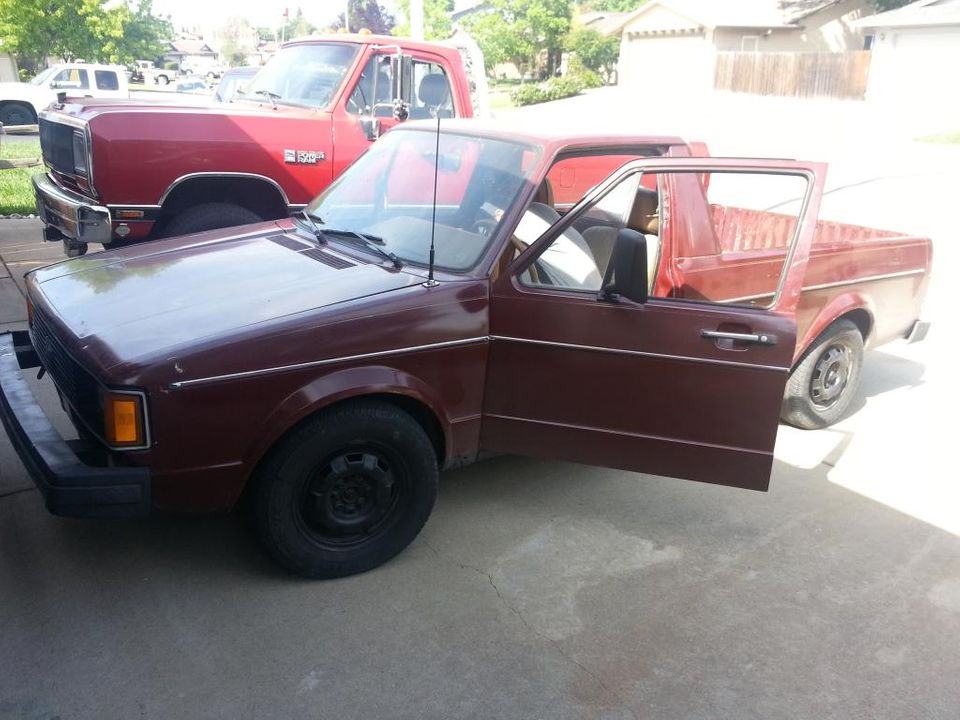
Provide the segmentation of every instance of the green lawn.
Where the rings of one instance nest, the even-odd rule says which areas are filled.
[[[28,214],[37,212],[30,179],[31,175],[42,170],[42,166],[24,168],[10,169],[0,169],[0,215],[13,214]],[[0,140],[0,158],[9,159],[40,158],[41,153],[39,141],[25,142],[10,142],[6,137]]]
[[[949,133],[937,135],[932,135],[920,138],[921,141],[926,142],[949,144],[960,144],[960,132],[953,133]]]

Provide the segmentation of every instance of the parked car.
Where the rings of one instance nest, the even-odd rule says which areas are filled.
[[[257,66],[252,66],[248,67],[230,68],[223,76],[215,89],[213,97],[216,102],[226,103],[233,102],[242,96],[242,92],[250,80],[260,71],[261,67]]]
[[[180,68],[184,75],[204,77],[209,83],[221,77],[229,69],[212,61],[210,62],[191,61],[182,63]]]
[[[126,71],[119,66],[78,63],[63,63],[48,68],[26,83],[0,83],[0,122],[4,125],[22,125],[37,124],[40,113],[57,99],[58,93],[63,93],[72,98],[108,98],[129,97]]]
[[[207,95],[211,93],[211,89],[204,80],[196,78],[192,79],[186,79],[178,81],[176,85],[176,92],[183,93]]]
[[[165,86],[176,80],[179,74],[176,69],[151,67],[143,69],[143,82]]]
[[[826,167],[798,161],[695,158],[680,138],[517,132],[467,121],[408,123],[382,137],[298,216],[144,244],[52,265],[26,274],[30,332],[0,335],[0,415],[13,444],[55,515],[129,517],[157,510],[188,512],[230,509],[246,492],[263,542],[279,564],[304,576],[331,577],[366,571],[390,559],[413,540],[432,511],[439,469],[466,465],[489,453],[520,453],[758,490],[769,487],[778,417],[811,428],[842,417],[857,389],[864,348],[926,332],[919,316],[929,277],[932,244],[924,238],[816,220]],[[82,443],[61,441],[31,395],[20,370],[40,365],[51,375]]]
[[[150,100],[109,106],[90,101],[70,103],[47,112],[41,120],[43,156],[50,172],[33,178],[49,241],[63,242],[66,255],[82,255],[90,243],[127,243],[282,217],[303,206],[333,180],[381,134],[409,117],[470,117],[473,113],[469,81],[456,48],[399,38],[368,35],[339,35],[288,42],[257,74],[237,102],[200,108]],[[90,137],[83,159],[56,150],[59,143],[69,143],[77,131]]]
[[[152,61],[140,60],[129,66],[128,76],[128,80],[132,82],[145,83],[145,75],[150,73],[155,70],[155,66]]]

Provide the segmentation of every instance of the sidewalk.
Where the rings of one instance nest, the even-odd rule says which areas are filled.
[[[65,259],[60,243],[44,243],[41,234],[41,222],[37,219],[0,219],[0,331],[26,328],[26,309],[24,297],[24,274],[33,269]]]

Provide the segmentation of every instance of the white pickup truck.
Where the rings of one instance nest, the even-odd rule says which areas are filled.
[[[28,125],[37,123],[40,112],[54,101],[58,93],[63,92],[72,97],[123,98],[130,97],[125,69],[118,66],[81,63],[63,63],[48,68],[26,83],[0,83],[0,122],[4,125]]]

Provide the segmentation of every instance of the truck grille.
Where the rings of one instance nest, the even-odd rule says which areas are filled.
[[[71,406],[81,420],[97,436],[102,437],[104,428],[100,400],[99,386],[95,378],[74,360],[63,348],[59,341],[55,336],[48,320],[39,309],[35,308],[31,330],[33,346],[43,366],[50,375],[67,404]]]
[[[73,154],[73,138],[74,128],[63,124],[40,118],[39,123],[39,132],[43,159],[51,168],[57,172],[71,177],[75,176],[75,166]]]

